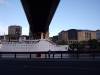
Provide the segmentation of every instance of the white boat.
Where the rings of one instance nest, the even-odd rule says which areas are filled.
[[[41,39],[39,40],[21,40],[17,42],[14,41],[10,42],[5,41],[0,43],[0,52],[41,52],[54,51],[68,51],[68,47],[70,46],[66,45],[57,45],[53,43],[52,44],[49,40],[45,39]],[[12,54],[11,56],[8,54],[9,55],[5,54],[7,55],[3,54],[2,57],[12,57]],[[26,56],[28,55],[23,55]]]

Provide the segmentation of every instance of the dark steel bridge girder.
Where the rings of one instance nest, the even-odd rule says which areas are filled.
[[[30,27],[30,31],[33,33],[42,32],[48,32],[49,30],[49,26],[55,12],[60,0],[21,0],[21,2],[26,14]]]

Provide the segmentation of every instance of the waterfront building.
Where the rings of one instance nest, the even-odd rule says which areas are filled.
[[[58,41],[63,41],[67,42],[68,40],[68,32],[66,31],[61,31],[58,36]]]
[[[71,29],[66,31],[61,31],[58,36],[59,36],[58,41],[63,41],[67,43],[68,44],[78,43],[82,41],[86,41],[94,39],[96,39],[96,31],[86,30],[79,30],[75,29]]]
[[[99,42],[100,40],[100,30],[96,30],[96,38]]]
[[[78,33],[78,39],[79,43],[81,41],[86,41],[94,39],[96,39],[96,32],[95,31],[87,30],[79,30]]]

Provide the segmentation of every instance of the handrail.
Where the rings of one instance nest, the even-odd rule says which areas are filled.
[[[79,58],[80,56],[80,54],[90,54],[93,58],[97,55],[95,54],[100,54],[100,51],[43,51],[39,52],[0,52],[0,57],[4,54],[13,54],[15,59],[16,58],[18,57],[15,57],[19,54],[27,54],[31,57],[29,57],[31,60],[32,56],[31,58],[32,54],[45,54],[45,56],[44,58],[47,58],[47,54],[49,59],[51,54],[52,55],[53,55],[52,59],[53,57],[54,59],[56,54],[60,54],[60,57],[58,58],[63,58],[63,54],[71,55],[77,55],[75,57]],[[73,56],[73,57],[74,57],[75,56]],[[66,58],[67,58],[67,57],[66,56]]]

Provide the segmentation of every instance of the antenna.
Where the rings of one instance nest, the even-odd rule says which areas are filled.
[[[6,40],[5,31],[4,33],[4,40]]]

